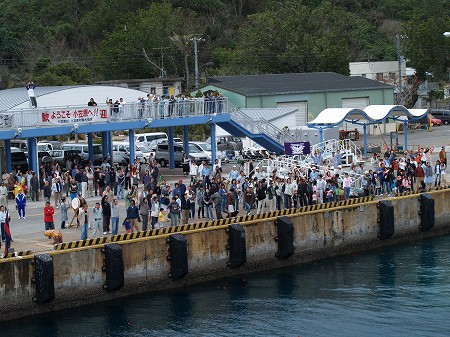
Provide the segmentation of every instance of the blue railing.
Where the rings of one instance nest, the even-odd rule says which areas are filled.
[[[10,110],[0,112],[0,129],[23,128],[38,128],[62,125],[87,124],[114,122],[165,119],[228,113],[228,100],[225,98],[209,99],[197,98],[199,99],[179,100],[176,101],[164,100],[156,102],[151,101],[143,102],[128,103],[116,106],[100,105],[94,107],[90,106],[74,106],[44,107]]]

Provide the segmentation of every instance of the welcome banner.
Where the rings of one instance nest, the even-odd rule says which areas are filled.
[[[41,123],[45,125],[46,124],[59,125],[79,123],[79,124],[97,122],[107,121],[109,116],[109,110],[105,107],[85,107],[81,108],[71,108],[61,109],[61,108],[53,110],[51,109],[45,110],[40,112],[41,118]]]

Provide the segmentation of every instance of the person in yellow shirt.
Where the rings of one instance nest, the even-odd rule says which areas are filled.
[[[22,191],[23,190],[21,184],[17,182],[14,185],[13,194],[14,192],[14,199],[16,198],[19,193],[19,191]]]
[[[166,216],[166,211],[162,208],[161,207],[158,215],[159,228],[162,229],[164,228],[164,224]]]

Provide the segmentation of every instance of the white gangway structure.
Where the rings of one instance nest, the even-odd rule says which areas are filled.
[[[362,154],[358,146],[348,139],[344,140],[336,140],[332,139],[312,146],[311,153],[320,152],[322,157],[322,165],[315,165],[310,154],[302,156],[301,155],[287,156],[279,156],[262,160],[254,166],[254,170],[259,169],[259,174],[262,178],[271,179],[275,170],[277,177],[285,180],[289,177],[289,173],[297,172],[300,177],[307,178],[309,173],[313,166],[325,177],[328,171],[332,175],[341,172],[341,174],[348,172],[352,178],[353,189],[361,187],[361,181],[362,175],[355,172],[350,169],[351,164],[357,165],[364,162]],[[333,153],[340,153],[342,158],[342,166],[345,167],[341,170],[331,165],[331,161]],[[245,172],[249,174],[253,172]]]

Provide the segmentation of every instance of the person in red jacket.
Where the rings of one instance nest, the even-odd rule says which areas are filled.
[[[45,206],[44,209],[44,214],[45,230],[55,230],[53,217],[54,212],[54,208],[51,205],[49,201],[47,201]]]
[[[416,190],[425,189],[424,178],[425,175],[424,170],[420,162],[419,162],[415,170],[416,184],[415,183],[416,189]]]

